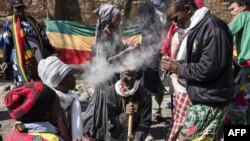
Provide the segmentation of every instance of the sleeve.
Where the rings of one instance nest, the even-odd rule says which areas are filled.
[[[14,45],[13,40],[11,27],[11,23],[10,19],[7,19],[5,22],[4,26],[2,39],[3,41],[3,62],[5,63],[9,63],[10,61],[11,51]]]
[[[128,116],[126,113],[121,112],[121,109],[119,108],[119,104],[115,95],[109,88],[106,92],[107,99],[108,115],[110,121],[110,125],[109,130],[113,132],[117,132],[117,136],[118,136],[121,130],[127,128]]]
[[[210,27],[211,31],[208,31],[204,36],[203,46],[201,50],[201,55],[200,60],[196,63],[184,63],[179,65],[177,69],[177,74],[181,77],[186,79],[190,81],[205,82],[211,81],[217,78],[222,72],[226,66],[228,62],[228,56],[232,56],[232,38],[229,34],[229,33],[222,29],[218,28]]]
[[[146,137],[148,133],[149,129],[151,125],[152,108],[152,103],[150,95],[150,93],[148,93],[148,97],[147,95],[145,102],[143,104],[141,111],[141,118],[139,126],[135,132],[134,130],[134,138],[136,141],[138,140],[140,141],[145,140]]]
[[[245,17],[245,14],[243,13],[239,13],[232,22],[229,23],[229,28],[233,35],[237,34],[243,27],[244,29],[245,19],[244,21]]]

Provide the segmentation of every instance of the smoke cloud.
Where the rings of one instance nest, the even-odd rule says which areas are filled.
[[[106,42],[99,45],[97,50],[98,54],[88,65],[88,68],[83,75],[84,81],[93,85],[98,85],[96,84],[102,83],[108,80],[114,76],[114,74],[119,73],[121,69],[122,63],[127,62],[125,63],[132,67],[131,69],[136,69],[141,68],[139,69],[145,70],[146,68],[157,69],[159,68],[159,63],[161,48],[162,37],[163,33],[167,33],[163,29],[161,23],[156,15],[151,15],[153,14],[149,12],[147,15],[148,8],[143,7],[145,8],[140,12],[143,13],[141,18],[142,20],[140,24],[141,26],[141,32],[142,38],[141,45],[138,49],[134,50],[127,54],[123,56],[120,62],[110,64],[107,60],[106,56],[110,56],[110,54],[113,54],[116,49],[117,44],[121,44],[120,39],[121,39],[119,35],[115,36],[115,43]]]

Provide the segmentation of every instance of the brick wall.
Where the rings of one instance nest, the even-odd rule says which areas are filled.
[[[59,14],[61,15],[60,19],[67,20],[72,20],[81,21],[88,24],[94,25],[96,22],[96,17],[93,13],[92,11],[98,7],[100,5],[104,3],[118,4],[119,8],[123,8],[124,3],[122,3],[126,0],[23,0],[25,4],[27,7],[27,11],[30,15],[34,16],[37,20],[43,23],[44,20],[46,20],[47,14],[47,1],[50,2],[57,1],[57,5],[61,5],[60,10]],[[203,0],[205,1],[205,5],[211,9],[211,12],[223,19],[223,20],[228,21],[230,20],[229,14],[227,8],[228,2],[225,1],[227,0]],[[1,1],[0,6],[0,26],[2,26],[3,22],[7,15],[11,14],[9,6],[9,0],[0,0]],[[136,19],[136,17],[139,6],[144,0],[134,0],[133,2],[131,16],[132,14],[133,19]],[[52,19],[56,17],[54,17],[50,15],[48,19]],[[54,8],[50,8],[53,12]]]

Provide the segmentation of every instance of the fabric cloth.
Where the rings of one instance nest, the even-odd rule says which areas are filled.
[[[188,93],[175,92],[174,97],[174,102],[173,100],[174,108],[173,113],[172,124],[169,132],[168,139],[166,140],[171,141],[175,141],[177,138],[183,125],[184,120],[185,120],[188,109],[191,103],[191,102],[187,94]]]
[[[13,126],[17,127],[21,127],[26,128],[23,130],[27,130],[28,133],[25,134],[32,135],[33,135],[49,141],[59,141],[60,139],[60,137],[55,134],[57,134],[57,130],[56,127],[51,124],[52,123],[46,122],[35,122],[31,123],[17,123]]]
[[[228,110],[228,106],[224,107],[214,107],[198,104],[191,104],[189,107],[186,117],[185,122],[184,120],[183,126],[181,130],[181,135],[184,140],[194,140],[192,141],[201,140],[205,140],[212,141],[220,139],[222,136],[221,130]]]
[[[71,122],[71,130],[72,138],[73,140],[82,139],[83,137],[82,117],[81,112],[81,107],[80,102],[78,97],[75,93],[71,92],[67,93],[63,93],[59,91],[54,89],[57,95],[59,96],[61,105],[64,110],[68,109],[70,106],[70,112],[71,118],[70,116]]]
[[[24,32],[21,27],[21,21],[19,17],[15,15],[11,17],[13,28],[13,35],[14,45],[17,52],[17,63],[21,73],[22,78],[24,82],[28,82],[29,81],[27,75],[28,74],[32,80],[37,80],[39,79],[37,71],[37,62],[35,57],[34,52],[30,46],[26,37],[25,36]],[[38,33],[39,42],[40,46],[40,50],[44,50],[40,38],[41,38]],[[34,27],[34,24],[32,20],[28,17],[26,17],[27,21]],[[41,57],[45,56],[43,55],[45,54],[41,54]]]
[[[143,141],[146,137],[148,133],[149,129],[151,125],[151,96],[150,92],[141,86],[139,86],[139,87],[135,93],[135,94],[129,97],[122,97],[116,93],[114,84],[107,89],[107,91],[103,94],[106,96],[107,100],[108,111],[108,115],[110,123],[109,128],[110,134],[112,138],[126,141],[127,140],[128,118],[127,114],[125,112],[125,107],[130,101],[134,104],[136,111],[133,115],[133,133],[135,140],[138,140]]]
[[[108,87],[105,85],[98,85],[95,89],[95,90],[90,102],[89,103],[83,118],[83,133],[88,136],[92,136],[90,137],[99,140],[109,140],[108,127],[108,109],[106,103],[106,97],[104,94],[105,89],[103,89]]]
[[[205,15],[209,10],[205,7],[204,6],[203,8],[196,10],[194,14],[192,16],[190,20],[191,22],[190,26],[186,29],[185,28],[185,33],[188,34],[188,32],[197,26],[201,21],[204,17]],[[187,43],[188,35],[187,35],[182,42],[178,53],[176,59],[179,60],[184,60],[186,59],[186,55],[187,51],[186,53]]]
[[[249,43],[250,45],[250,32],[249,34],[250,28],[249,26],[250,22],[250,13],[248,12],[240,12],[233,20],[233,21],[229,23],[229,28],[232,33],[235,37],[238,59],[238,63],[241,65],[245,62],[249,60],[250,60]]]
[[[233,102],[229,110],[229,115],[230,123],[233,125],[239,125],[239,124],[243,125],[250,124],[250,114],[249,109],[250,111],[250,106],[248,102],[249,100],[249,94],[250,82],[248,78],[248,77],[250,74],[250,69],[248,68],[241,68],[236,78],[235,77],[235,82],[238,88],[236,92],[235,100]]]
[[[57,133],[57,131],[56,127],[51,124],[52,123],[46,122],[34,122],[32,123],[25,123],[23,124],[26,129],[28,129],[28,132],[31,133],[45,132],[48,133]]]
[[[61,107],[57,107],[59,108],[57,109],[55,114],[58,115],[57,124],[58,131],[58,135],[63,138],[64,141],[72,141],[72,136],[69,128],[69,124],[66,119],[65,112]]]
[[[32,83],[27,83],[24,85],[15,88],[11,91],[5,96],[5,104],[9,111],[9,114],[12,119],[21,120],[19,121],[24,121],[35,120],[30,118],[31,117],[36,114],[40,115],[45,112],[44,108],[42,111],[43,106],[46,106],[46,104],[52,104],[53,100],[55,97],[53,90],[50,89],[42,83],[40,82],[30,82]],[[37,110],[41,110],[40,113],[35,112],[33,112]],[[21,103],[20,100],[24,100]],[[45,99],[47,98],[51,100],[49,100]]]
[[[97,40],[98,42],[98,37],[100,34],[100,30],[102,22],[109,20],[111,20],[113,17],[118,15],[119,13],[120,15],[120,11],[116,6],[109,4],[105,4],[103,5],[102,5],[98,8],[93,11],[98,17],[98,20],[96,26],[96,32]]]
[[[122,91],[123,87],[125,87],[121,82],[121,80],[120,80],[118,81],[117,81],[115,85],[115,89],[117,94],[123,97],[128,97],[134,95],[134,94],[137,90],[139,86],[140,82],[141,81],[136,80],[132,89],[131,90],[123,91],[125,92]]]
[[[222,21],[216,17],[209,13],[207,13],[197,26],[191,30],[188,35],[187,46],[187,57],[186,62],[179,65],[177,69],[177,75],[181,78],[186,79],[187,83],[187,92],[192,103],[201,103],[209,105],[219,106],[223,106],[227,105],[232,101],[233,95],[233,76],[232,63],[233,39],[227,25]]]
[[[173,22],[170,26],[168,31],[164,39],[163,40],[161,49],[163,54],[163,56],[171,56],[171,45],[172,39],[174,35],[178,28],[177,27]]]
[[[42,138],[47,140],[50,141],[63,141],[63,139],[59,137],[54,134],[41,132],[42,133],[28,133],[31,135],[38,136],[42,137]]]
[[[3,36],[4,40],[3,53],[3,62],[6,63],[11,63],[13,69],[14,81],[16,86],[22,85],[24,83],[33,79],[37,79],[39,77],[33,78],[30,76],[30,72],[28,70],[29,67],[33,69],[33,71],[35,71],[37,66],[35,62],[39,62],[43,57],[47,57],[52,51],[53,53],[53,49],[50,45],[47,37],[44,30],[39,24],[36,20],[31,17],[27,16],[23,19],[20,19],[20,24],[15,24],[20,27],[22,31],[21,34],[27,41],[33,53],[34,50],[35,59],[32,59],[33,63],[32,63],[22,66],[22,63],[19,55],[25,55],[18,52],[17,47],[15,42],[16,40],[15,38],[16,28],[14,28],[13,17],[17,17],[14,14],[14,16],[8,17],[4,24],[4,29]],[[24,67],[25,72],[21,71],[20,67],[23,67]],[[24,80],[23,75],[25,74],[28,80]],[[24,50],[20,48],[21,50],[19,51],[24,52]],[[30,51],[26,53],[30,54]]]
[[[144,87],[149,90],[152,94],[152,115],[156,117],[159,116],[157,117],[161,116],[161,104],[163,99],[164,93],[164,88],[160,79],[159,71],[155,71],[155,70],[151,68],[147,68],[143,73],[143,81],[144,79],[143,87]],[[159,66],[159,61],[158,64]]]
[[[38,67],[38,74],[43,82],[50,87],[53,88],[57,87],[59,83],[63,80],[72,69],[66,64],[64,63],[59,59],[55,56],[52,56],[45,59],[43,59],[39,62]]]
[[[5,141],[18,141],[22,140],[27,141],[38,141],[36,140],[43,141],[50,141],[45,139],[44,140],[41,136],[37,136],[26,133],[22,133],[16,130],[13,130],[9,132],[5,138]]]
[[[2,32],[0,30],[0,47],[1,53],[3,51],[4,41],[4,39],[2,35]]]
[[[5,96],[5,104],[8,109],[11,118],[15,119],[24,123],[30,123],[42,121],[46,121],[46,120],[57,127],[57,134],[61,137],[66,141],[68,141],[72,140],[67,128],[67,123],[65,119],[65,115],[60,106],[59,99],[59,98],[54,91],[45,85],[41,82],[29,82],[31,83],[26,83],[23,85],[15,88]],[[44,116],[46,115],[51,115],[49,116]]]
[[[152,2],[147,1],[139,7],[139,17],[140,21],[141,33],[142,39],[141,37],[140,52],[141,54],[145,54],[145,52],[149,53],[147,56],[147,61],[144,61],[141,68],[143,71],[143,75],[141,80],[141,84],[153,94],[154,94],[154,97],[152,97],[153,104],[152,106],[152,110],[153,116],[161,116],[161,107],[160,107],[163,97],[163,89],[164,89],[161,83],[159,73],[159,69],[161,57],[161,55],[160,51],[163,34],[165,34],[163,29],[166,25],[167,19],[166,20],[166,15],[156,8],[156,1]],[[161,1],[159,4],[162,3]],[[159,7],[160,9],[160,4]]]

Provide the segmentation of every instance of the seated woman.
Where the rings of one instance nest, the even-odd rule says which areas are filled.
[[[69,135],[64,128],[66,124],[64,118],[65,115],[60,111],[60,107],[59,98],[54,91],[45,85],[41,82],[31,82],[15,88],[6,95],[5,100],[5,104],[8,109],[10,117],[18,121],[15,124],[13,130],[9,132],[4,141],[16,141],[23,140],[28,141],[39,140],[43,141],[47,140],[52,141],[58,141],[60,140],[69,141]]]
[[[72,70],[69,66],[65,64],[55,56],[52,56],[45,59],[43,59],[39,62],[38,67],[38,72],[39,76],[43,82],[51,88],[53,88],[58,96],[59,96],[61,105],[61,108],[63,108],[67,115],[67,120],[69,124],[68,129],[71,130],[72,139],[70,140],[81,140],[83,137],[83,132],[81,111],[81,107],[80,103],[79,98],[72,90],[74,90],[76,85],[76,80],[74,76],[73,75]]]

